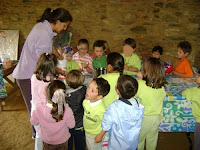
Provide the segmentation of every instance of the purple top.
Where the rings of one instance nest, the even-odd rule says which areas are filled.
[[[36,68],[36,64],[41,54],[46,52],[51,53],[52,53],[52,49],[53,37],[57,34],[53,32],[51,27],[48,21],[46,19],[45,21],[37,23],[33,28],[29,34],[24,44],[18,64],[13,72],[13,77],[16,79],[30,79],[34,72]]]

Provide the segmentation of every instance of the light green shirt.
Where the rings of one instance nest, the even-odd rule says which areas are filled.
[[[165,98],[166,94],[164,87],[158,89],[152,88],[146,85],[146,81],[142,80],[138,80],[138,90],[136,94],[136,96],[139,100],[141,104],[145,107],[144,114],[145,115],[157,115],[161,113],[163,105],[163,102]]]
[[[196,87],[192,87],[194,88],[189,88],[185,90],[182,92],[182,96],[186,97],[187,100],[192,102],[192,113],[194,116],[195,118],[196,116],[196,122],[199,122],[200,124],[200,88]]]
[[[94,103],[90,103],[90,101],[85,99],[83,102],[84,114],[83,119],[83,123],[85,131],[85,132],[91,136],[95,136],[99,134],[102,130],[101,125],[103,118],[104,113],[106,108],[105,107],[102,101],[103,100],[98,100],[98,101]]]
[[[141,68],[141,60],[138,56],[138,55],[134,53],[133,52],[131,56],[125,56],[125,54],[123,53],[120,54],[123,56],[125,62],[125,66],[126,65],[129,67],[136,67],[138,70],[139,72]],[[138,72],[127,71],[129,70],[124,70],[124,74],[132,75],[136,75],[137,73]]]
[[[117,83],[117,81],[120,75],[119,73],[109,73],[107,74],[102,75],[99,77],[105,78],[103,79],[107,80],[110,85],[110,91],[103,99],[104,105],[105,103],[106,108],[114,101],[119,97],[117,93],[116,92],[115,88]]]
[[[67,61],[67,65],[66,63],[67,67],[66,65],[66,71],[68,72],[72,70],[79,70],[80,68],[76,61],[74,60],[70,60],[72,61]]]
[[[106,66],[106,55],[103,55],[99,60],[96,55],[95,59],[94,57],[92,64],[94,69],[101,68],[101,67],[105,68]]]

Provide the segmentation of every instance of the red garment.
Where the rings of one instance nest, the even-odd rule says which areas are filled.
[[[189,77],[193,77],[193,72],[191,68],[190,64],[187,58],[186,58],[182,60],[181,61],[180,59],[176,65],[174,70],[178,72],[179,73],[187,75]]]

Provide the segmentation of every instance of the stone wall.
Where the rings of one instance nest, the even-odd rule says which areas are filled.
[[[143,52],[151,53],[151,49],[156,45],[161,45],[164,49],[163,60],[168,60],[175,63],[176,59],[177,45],[180,41],[186,40],[191,43],[193,50],[188,59],[200,70],[200,1],[198,0],[86,0],[11,0],[1,0],[0,11],[0,29],[16,29],[20,30],[20,39],[19,50],[21,50],[25,39],[37,20],[42,14],[46,7],[54,9],[58,7],[63,7],[69,10],[73,17],[73,21],[71,25],[71,30],[73,34],[72,45],[74,48],[80,38],[88,38],[90,45],[90,53],[93,53],[92,46],[94,41],[100,39],[106,40],[109,44],[111,51],[121,52],[123,42],[126,38],[130,37],[135,39],[137,43],[137,49],[136,53],[141,56]]]

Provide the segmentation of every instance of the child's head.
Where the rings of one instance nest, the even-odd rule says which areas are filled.
[[[108,54],[107,58],[106,62],[107,60],[107,64],[106,68],[108,73],[116,72],[120,72],[118,73],[123,74],[124,66],[124,59],[122,55],[116,52],[111,52],[113,53]]]
[[[160,46],[155,46],[152,50],[152,57],[159,58],[160,58],[163,52],[163,48]]]
[[[108,94],[110,90],[110,86],[107,80],[106,80],[102,78],[97,78],[93,79],[91,83],[89,85],[87,89],[86,95],[86,99],[89,100],[91,101],[89,102],[95,102],[101,99]]]
[[[78,70],[72,70],[67,74],[66,78],[66,82],[70,88],[76,89],[77,88],[80,86],[82,86],[85,80],[85,76]]]
[[[136,44],[135,40],[131,38],[127,38],[123,43],[123,52],[125,55],[126,56],[131,56],[132,54],[136,49]]]
[[[117,92],[121,98],[129,99],[133,97],[134,97],[137,92],[138,88],[138,83],[136,79],[135,78],[128,75],[121,75],[118,79],[116,89],[117,87]]]
[[[48,102],[51,102],[53,106],[53,107],[50,113],[51,113],[52,116],[56,121],[57,122],[61,120],[62,120],[64,114],[65,106],[64,107],[65,101],[65,93],[66,87],[64,83],[62,81],[58,80],[53,80],[47,87],[47,94]]]
[[[37,62],[36,69],[34,73],[36,74],[36,78],[39,80],[47,81],[47,76],[49,76],[51,81],[52,80],[53,80],[56,75],[56,67],[58,62],[56,56],[54,54],[50,53],[45,53],[41,54]]]
[[[161,88],[166,83],[166,79],[165,72],[163,65],[160,60],[160,59],[155,58],[151,57],[145,61],[143,65],[143,71],[142,69],[143,76],[143,80],[147,81],[146,82],[146,85],[153,88]]]
[[[65,55],[64,56],[65,58],[64,59],[68,61],[71,61],[72,59],[72,57],[74,53],[73,49],[69,46],[65,46],[67,47],[64,47],[64,51]]]
[[[99,60],[102,56],[103,56],[105,51],[105,47],[103,41],[102,40],[98,40],[94,42],[93,46],[94,52],[96,55]]]
[[[102,41],[104,45],[105,53],[107,56],[110,52],[109,46],[107,42],[108,41],[102,40]]]
[[[191,49],[191,44],[189,42],[185,41],[182,42],[181,41],[178,45],[178,48],[177,55],[179,59],[182,59],[187,57],[191,52],[192,48]]]
[[[89,43],[87,39],[80,39],[77,46],[78,52],[79,50],[79,55],[84,56],[85,56],[89,49]]]

